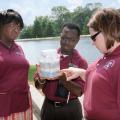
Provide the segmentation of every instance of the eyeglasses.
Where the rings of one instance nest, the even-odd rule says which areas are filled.
[[[10,27],[15,30],[17,31],[21,31],[20,25],[19,24],[11,23],[10,22]]]
[[[98,31],[97,33],[89,37],[93,40],[91,41],[94,41],[95,43],[96,39],[95,39],[97,36],[101,31]]]

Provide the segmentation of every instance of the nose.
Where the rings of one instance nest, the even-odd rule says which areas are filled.
[[[94,44],[95,46],[95,42],[91,41],[93,46]]]
[[[21,31],[21,29],[16,27],[15,30],[15,31],[18,35]]]
[[[64,39],[64,41],[67,45],[69,42],[69,40],[68,39]]]

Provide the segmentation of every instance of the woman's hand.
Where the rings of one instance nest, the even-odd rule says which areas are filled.
[[[64,72],[66,74],[67,80],[68,81],[69,81],[78,77],[80,77],[84,80],[85,80],[85,76],[86,70],[78,68],[71,67],[67,69],[62,69],[61,72]]]

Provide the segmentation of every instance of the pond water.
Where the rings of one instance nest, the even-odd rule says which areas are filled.
[[[35,64],[39,62],[39,54],[40,50],[49,49],[57,49],[60,45],[59,43],[60,41],[56,39],[57,40],[53,40],[49,39],[47,40],[42,40],[38,41],[32,40],[34,41],[27,41],[17,42],[23,49],[26,57],[30,63],[31,64]],[[76,48],[80,53],[83,57],[85,57],[89,64],[90,63],[92,62],[101,55],[97,49],[91,44],[91,40],[87,37],[82,37],[76,47]]]

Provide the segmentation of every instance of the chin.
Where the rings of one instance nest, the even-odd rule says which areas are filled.
[[[108,53],[105,51],[101,51],[99,50],[100,53],[104,54]]]

